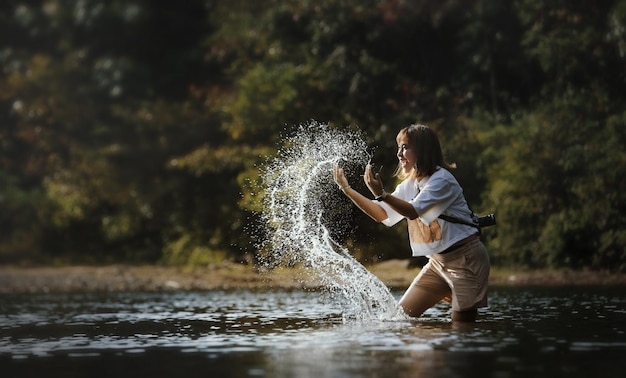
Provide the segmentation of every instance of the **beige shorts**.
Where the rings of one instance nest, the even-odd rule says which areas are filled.
[[[429,261],[414,280],[410,287],[416,286],[442,296],[450,298],[453,311],[465,311],[488,306],[487,293],[490,263],[486,249],[480,240],[478,236],[471,236],[455,244],[448,253],[431,255]]]

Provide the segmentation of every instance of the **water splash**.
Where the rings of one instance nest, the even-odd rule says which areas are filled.
[[[322,286],[328,289],[333,298],[345,304],[344,318],[367,319],[398,319],[402,314],[388,287],[350,255],[349,251],[333,239],[331,232],[335,235],[351,227],[349,215],[353,205],[345,199],[332,178],[332,164],[338,160],[350,176],[358,168],[360,173],[371,157],[363,137],[360,133],[340,131],[315,122],[301,127],[295,135],[284,140],[284,147],[264,172],[266,220],[268,227],[268,260],[271,264],[288,266],[301,265],[311,271]]]

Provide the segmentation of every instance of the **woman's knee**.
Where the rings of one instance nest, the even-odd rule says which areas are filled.
[[[435,294],[423,288],[415,286],[411,286],[400,300],[399,303],[405,313],[406,314],[412,317],[420,317],[425,311],[433,306],[441,300],[445,296],[440,294]]]
[[[417,317],[421,316],[423,312],[427,309],[415,303],[407,303],[407,301],[402,301],[402,299],[399,303],[399,304],[405,314],[411,317]]]

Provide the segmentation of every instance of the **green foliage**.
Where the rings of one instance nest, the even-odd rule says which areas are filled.
[[[490,243],[496,262],[537,266],[609,269],[625,270],[623,223],[619,218],[625,202],[622,194],[625,157],[623,153],[624,137],[623,94],[616,95],[624,79],[624,71],[613,71],[609,68],[618,64],[615,48],[608,39],[607,15],[613,2],[604,2],[591,10],[583,5],[566,2],[550,5],[527,2],[520,7],[521,21],[530,25],[525,34],[524,43],[529,53],[542,67],[541,77],[551,78],[535,96],[533,109],[507,125],[499,126],[493,143],[499,142],[508,147],[495,150],[493,164],[489,170],[490,201],[499,211],[498,236]]]
[[[192,267],[205,266],[211,263],[222,262],[229,256],[226,250],[213,249],[206,245],[205,241],[199,240],[193,240],[192,236],[185,234],[178,239],[170,243],[164,248],[163,255],[160,262],[169,266],[179,266]]]
[[[624,115],[597,114],[597,103],[575,93],[569,95],[514,123],[510,127],[500,126],[500,136],[495,137],[510,148],[498,150],[496,163],[492,165],[488,175],[490,189],[489,200],[499,213],[498,235],[491,245],[497,262],[521,264],[533,267],[582,267],[624,269],[623,250],[624,224],[620,217],[626,204],[622,189],[626,184],[623,146],[626,141],[623,129]]]
[[[440,133],[447,160],[459,166],[455,172],[476,212],[496,211],[499,225],[484,232],[494,264],[626,270],[624,219],[625,115],[626,0],[602,0],[591,3],[581,0],[493,2],[343,0],[193,1],[184,2],[12,0],[0,4],[0,107],[0,262],[45,262],[57,259],[76,262],[128,261],[191,265],[255,254],[259,236],[253,231],[262,208],[261,166],[278,152],[281,141],[294,127],[314,119],[332,126],[361,129],[373,148],[375,164],[384,166],[383,179],[392,189],[396,130],[415,122],[430,124]],[[356,213],[354,232],[343,240],[364,261],[408,256],[405,228],[385,229]]]

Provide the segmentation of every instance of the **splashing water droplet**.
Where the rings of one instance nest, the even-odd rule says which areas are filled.
[[[330,230],[334,232],[349,225],[347,216],[352,205],[345,200],[332,177],[332,164],[339,161],[348,173],[356,166],[364,167],[371,158],[361,133],[340,131],[318,123],[310,123],[299,128],[295,135],[284,140],[284,147],[276,158],[267,167],[263,175],[266,196],[265,201],[268,251],[267,264],[290,266],[300,264],[313,273],[318,281],[331,292],[332,298],[345,302],[344,318],[361,320],[374,319],[397,319],[404,316],[388,288],[381,281],[350,255],[349,251],[334,240]]]

